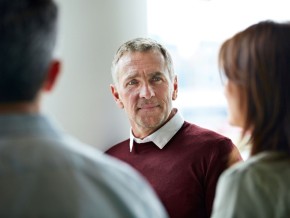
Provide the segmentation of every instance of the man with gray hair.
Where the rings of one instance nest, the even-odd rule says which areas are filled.
[[[128,163],[144,175],[153,187],[163,203],[171,218],[186,218],[190,217],[201,218],[210,217],[217,180],[221,173],[232,164],[241,160],[239,152],[230,139],[211,131],[185,121],[179,111],[171,105],[177,97],[178,87],[177,77],[174,72],[172,60],[169,53],[164,46],[149,38],[136,38],[125,43],[118,49],[112,64],[112,75],[114,83],[110,87],[117,105],[126,111],[131,125],[130,138],[110,148],[106,153],[118,158]]]
[[[155,217],[166,218],[166,213],[151,187],[129,166],[102,153],[89,146],[83,144],[65,133],[50,119],[40,112],[40,102],[42,93],[52,89],[59,73],[60,62],[54,59],[52,54],[56,38],[57,7],[53,0],[0,0],[0,7],[0,217],[10,218],[15,217],[68,218],[151,218]]]

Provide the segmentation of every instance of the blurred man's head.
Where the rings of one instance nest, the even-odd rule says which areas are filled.
[[[54,66],[52,61],[53,51],[55,44],[56,38],[57,8],[55,4],[52,0],[1,0],[0,3],[0,104],[6,103],[25,102],[30,102],[34,100],[48,77],[52,77],[49,73]]]

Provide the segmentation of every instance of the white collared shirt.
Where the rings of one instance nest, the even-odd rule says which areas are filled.
[[[173,110],[177,110],[176,114],[164,125],[159,129],[143,139],[138,138],[134,137],[133,133],[132,132],[132,127],[130,130],[130,142],[129,147],[131,153],[133,146],[133,141],[137,142],[138,143],[146,143],[152,141],[155,145],[161,149],[163,148],[176,133],[182,126],[184,122],[184,119],[177,109]]]

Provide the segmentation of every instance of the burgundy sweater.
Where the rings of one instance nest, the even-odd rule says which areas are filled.
[[[230,161],[232,163],[242,160],[237,148],[232,144],[231,140],[212,131],[197,126],[184,121],[183,125],[163,149],[159,149],[153,142],[139,144],[135,142],[131,153],[129,150],[129,139],[118,144],[109,149],[106,153],[116,157],[128,163],[140,172],[149,182],[153,187],[161,200],[171,218],[205,218],[210,217],[215,191],[217,181],[219,176],[228,166]]]

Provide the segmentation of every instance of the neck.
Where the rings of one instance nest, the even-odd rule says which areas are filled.
[[[35,102],[19,102],[15,103],[0,103],[0,114],[18,113],[39,113],[40,109],[38,104]]]

